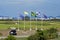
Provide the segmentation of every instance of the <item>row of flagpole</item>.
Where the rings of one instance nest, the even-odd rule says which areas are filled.
[[[36,26],[35,30],[39,29],[37,27],[37,20],[38,22],[37,18],[38,14],[40,17],[40,12],[35,12],[37,13],[32,12],[31,11],[30,20],[30,32],[32,29],[31,23],[31,19],[32,17],[31,16],[33,16],[36,18]],[[26,27],[25,24],[26,26],[25,21],[25,16],[29,14],[28,13],[26,10],[24,13],[24,31]],[[19,30],[19,24],[20,26],[19,22],[20,14],[18,17],[18,32]],[[45,15],[43,16],[47,18],[47,16]],[[41,18],[41,23],[42,21],[42,16]],[[42,27],[42,22],[41,25]]]

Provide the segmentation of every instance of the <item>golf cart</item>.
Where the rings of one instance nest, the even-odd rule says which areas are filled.
[[[10,32],[8,33],[11,35],[17,35],[16,30],[16,28],[11,28]]]

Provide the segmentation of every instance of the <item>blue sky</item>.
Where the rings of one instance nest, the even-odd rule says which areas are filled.
[[[1,15],[4,16],[16,17],[20,14],[23,14],[24,11],[28,11],[30,15],[31,10],[32,11],[36,12],[34,11],[40,11],[42,15],[43,13],[46,14],[48,16],[60,16],[60,0],[0,0],[0,17]]]

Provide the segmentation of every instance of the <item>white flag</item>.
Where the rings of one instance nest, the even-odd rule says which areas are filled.
[[[26,11],[23,12],[25,13],[23,14],[28,15],[28,12]]]

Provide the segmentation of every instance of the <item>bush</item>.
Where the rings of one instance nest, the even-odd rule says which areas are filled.
[[[1,36],[4,34],[0,33],[0,37]]]
[[[16,40],[16,38],[11,35],[9,35],[7,39],[6,37],[5,40]]]
[[[51,29],[45,30],[37,30],[37,31],[33,36],[32,34],[29,38],[28,36],[28,40],[46,40],[56,38],[58,37],[57,30],[58,29],[52,28]]]
[[[37,30],[37,32],[33,35],[29,37],[28,36],[28,40],[47,40],[44,35],[42,30]]]
[[[48,38],[53,39],[53,38],[57,38],[58,36],[57,29],[53,28],[51,28],[47,30]]]

